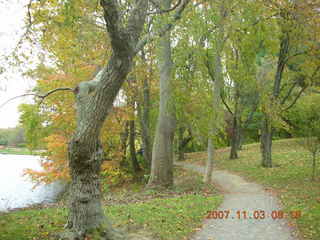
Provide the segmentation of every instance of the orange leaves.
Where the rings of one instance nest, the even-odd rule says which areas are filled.
[[[35,181],[39,183],[43,182],[44,183],[49,183],[53,182],[57,180],[69,180],[69,174],[67,162],[66,160],[67,150],[66,138],[60,135],[54,134],[46,138],[45,140],[47,143],[47,151],[44,155],[46,156],[41,160],[41,165],[44,171],[36,171],[29,169],[25,170],[25,174],[29,175],[33,181]]]

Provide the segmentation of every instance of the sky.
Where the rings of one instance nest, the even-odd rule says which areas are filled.
[[[14,48],[25,30],[24,27],[24,18],[26,11],[27,0],[2,0],[0,3],[0,55],[9,54]],[[9,99],[19,95],[21,95],[32,89],[35,84],[32,80],[26,78],[17,70],[7,70],[6,72],[0,75],[0,106]],[[14,127],[18,124],[19,120],[18,105],[22,103],[32,103],[32,97],[25,97],[23,98],[19,98],[10,102],[4,106],[0,108],[0,128]]]

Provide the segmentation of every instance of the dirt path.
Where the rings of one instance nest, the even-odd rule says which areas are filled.
[[[298,239],[292,228],[288,226],[287,220],[283,219],[273,219],[271,215],[273,211],[277,211],[281,210],[277,199],[264,190],[262,186],[254,183],[249,183],[239,176],[223,171],[218,170],[213,172],[212,180],[215,184],[219,185],[224,193],[224,201],[217,211],[222,211],[224,219],[206,219],[202,229],[194,234],[191,240],[296,240]],[[185,168],[196,172],[204,173],[204,167],[188,164],[183,164],[177,163]],[[241,211],[240,216],[240,220],[237,211]],[[244,213],[247,215],[245,219]],[[262,219],[254,219],[261,217]],[[266,216],[263,219],[263,214]],[[227,218],[227,211],[229,214]]]

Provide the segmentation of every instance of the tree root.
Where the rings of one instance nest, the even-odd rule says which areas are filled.
[[[53,236],[53,240],[84,240],[88,239],[93,240],[129,240],[128,235],[118,230],[107,228],[104,227],[106,226],[102,226],[89,231],[85,234],[81,234],[77,233],[76,232],[71,230],[67,230],[61,233],[59,233]]]

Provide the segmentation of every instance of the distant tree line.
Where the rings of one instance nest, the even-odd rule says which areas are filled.
[[[26,144],[24,132],[23,128],[19,127],[14,127],[16,128],[1,128],[0,131],[0,146],[9,146],[24,147]]]

